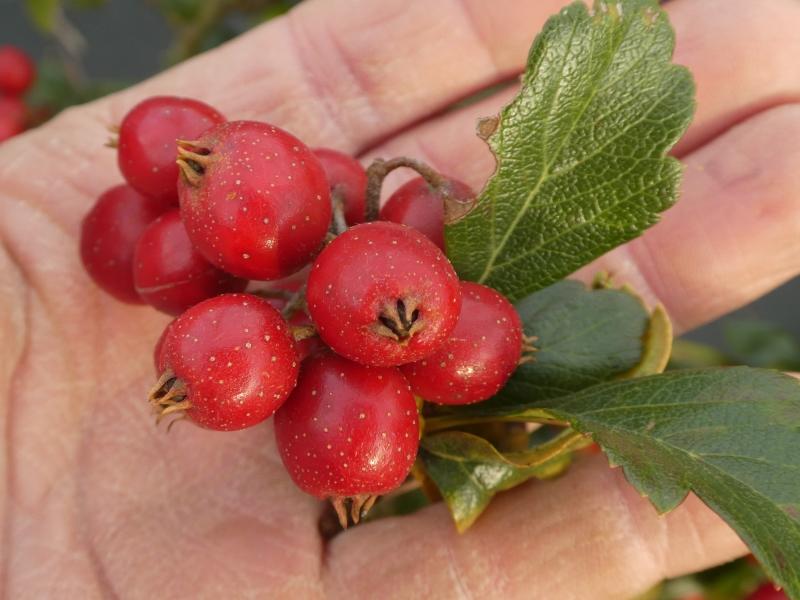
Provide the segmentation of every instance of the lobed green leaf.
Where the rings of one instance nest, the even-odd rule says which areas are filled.
[[[532,47],[519,95],[498,116],[480,127],[497,159],[496,171],[480,195],[474,210],[461,220],[449,225],[446,232],[448,255],[462,278],[486,283],[515,301],[560,279],[614,247],[636,237],[657,221],[658,214],[674,203],[681,174],[680,163],[666,154],[686,130],[694,110],[694,85],[687,69],[671,64],[675,36],[667,18],[655,0],[628,0],[608,2],[598,0],[591,11],[579,1],[549,20]]]
[[[545,414],[570,424],[576,430],[591,436],[604,450],[612,463],[622,467],[628,480],[662,512],[672,510],[691,490],[729,523],[746,542],[774,580],[786,588],[791,597],[800,598],[800,381],[773,371],[738,367],[689,370],[602,384],[565,397],[548,400],[532,400],[525,406],[487,411],[483,417],[520,419]]]

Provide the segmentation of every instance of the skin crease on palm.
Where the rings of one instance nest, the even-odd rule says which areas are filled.
[[[454,111],[442,112],[451,102],[519,72],[536,31],[564,2],[557,0],[382,0],[309,0],[289,15],[121,94],[64,113],[52,122],[0,146],[0,417],[6,438],[0,466],[3,479],[0,591],[13,598],[442,598],[627,599],[664,578],[698,570],[744,554],[744,545],[694,496],[663,518],[600,458],[582,461],[560,480],[526,485],[499,496],[470,532],[459,537],[441,503],[413,515],[362,525],[323,544],[315,525],[322,505],[294,488],[276,454],[270,423],[236,434],[208,432],[189,425],[157,431],[143,397],[153,380],[151,349],[167,319],[150,309],[121,305],[95,288],[81,268],[76,245],[80,220],[101,191],[120,181],[113,153],[103,147],[107,130],[137,101],[154,94],[179,94],[208,101],[231,118],[262,118],[290,130],[313,146],[331,146],[366,158],[404,154],[418,157],[478,188],[492,172],[492,156],[473,132],[476,117],[496,113],[509,93]],[[795,0],[673,0],[666,5],[678,32],[676,61],[691,67],[698,82],[698,111],[692,127],[675,152],[687,163],[681,201],[645,237],[614,251],[578,274],[585,279],[602,267],[635,286],[650,302],[663,302],[681,332],[753,300],[798,273],[800,260],[800,52],[800,4]]]

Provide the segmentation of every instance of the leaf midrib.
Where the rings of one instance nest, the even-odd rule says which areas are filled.
[[[601,77],[572,122],[569,129],[554,152],[549,161],[546,162],[534,187],[526,196],[524,202],[501,239],[499,244],[493,248],[483,272],[477,282],[484,283],[494,269],[494,264],[525,214],[544,183],[548,180],[550,170],[586,112],[598,93],[603,88],[600,84],[605,77]],[[625,39],[631,26],[631,21],[627,21],[627,26],[616,41],[610,54],[612,58],[608,62],[603,69],[606,74],[614,63],[614,56]],[[579,22],[576,20],[573,25],[569,40],[564,51],[560,72],[563,80],[563,70],[567,60]],[[561,89],[561,85],[554,95],[548,110],[548,116],[552,111],[552,107]],[[492,218],[492,228],[494,231],[496,219]],[[492,205],[496,204],[496,199],[492,199]],[[544,132],[542,139],[546,140]],[[491,238],[494,239],[494,232]]]

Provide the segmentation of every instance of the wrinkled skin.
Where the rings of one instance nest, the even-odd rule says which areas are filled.
[[[0,418],[6,441],[0,462],[2,523],[0,588],[10,597],[243,598],[544,598],[609,600],[630,598],[663,578],[700,569],[742,555],[744,547],[724,524],[693,497],[663,519],[599,458],[583,461],[557,482],[528,484],[499,497],[469,533],[458,537],[442,504],[405,517],[360,526],[324,544],[315,527],[321,504],[295,489],[279,462],[270,425],[223,435],[179,423],[169,434],[155,428],[143,397],[153,379],[152,347],[168,318],[150,309],[123,305],[97,291],[81,268],[76,247],[79,221],[99,192],[119,181],[113,152],[103,148],[106,128],[138,100],[156,93],[179,93],[204,99],[232,118],[268,119],[316,146],[331,146],[365,156],[407,154],[426,160],[478,189],[493,168],[490,154],[473,132],[475,117],[495,112],[510,92],[444,115],[439,109],[472,90],[517,73],[534,34],[562,0],[429,2],[400,0],[310,0],[292,14],[127,92],[63,114],[50,124],[0,145]],[[795,61],[800,52],[800,5],[794,0],[673,0],[667,4],[678,30],[677,60],[692,67],[698,80],[698,113],[692,128],[675,152],[688,163],[681,202],[641,239],[611,253],[578,275],[586,280],[599,268],[609,269],[654,302],[662,301],[683,331],[755,299],[799,272],[800,256],[800,75]]]

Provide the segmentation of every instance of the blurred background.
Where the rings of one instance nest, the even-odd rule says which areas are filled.
[[[27,106],[29,125],[40,123],[67,106],[84,102],[137,82],[197,53],[217,45],[264,21],[286,12],[300,0],[0,0],[0,46],[10,44],[24,51],[36,64],[38,80],[22,99]],[[673,366],[703,366],[717,364],[745,364],[800,371],[800,320],[796,316],[800,302],[800,277],[754,303],[692,332],[676,344]],[[653,592],[650,598],[697,598],[728,600],[742,597],[741,590],[752,589],[761,578],[756,566],[749,561],[738,561],[734,565],[714,570],[696,577],[679,580]]]

